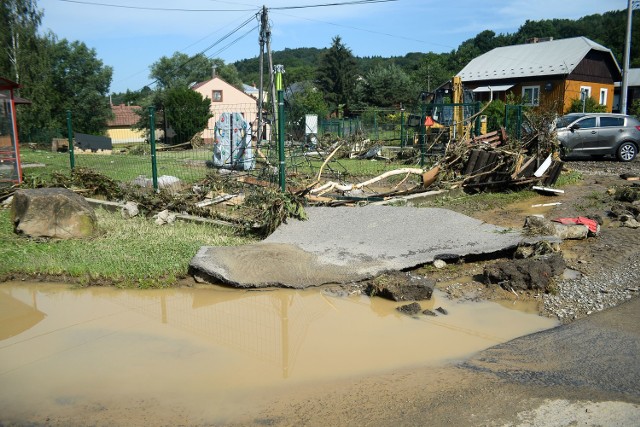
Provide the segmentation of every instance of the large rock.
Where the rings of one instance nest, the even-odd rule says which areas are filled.
[[[586,239],[589,234],[589,229],[586,225],[578,224],[562,224],[558,222],[552,221],[542,217],[532,216],[525,217],[524,229],[526,233],[530,235],[549,236],[555,236],[563,240],[572,239]],[[597,235],[597,231],[592,234]]]
[[[97,225],[97,220],[94,210],[83,197],[67,189],[61,188],[45,188],[41,189],[20,190],[15,193],[11,210],[11,218],[14,225],[14,231],[19,234],[23,234],[30,237],[41,237],[61,239],[82,238],[90,236],[95,232]]]
[[[483,278],[485,284],[497,284],[507,290],[513,289],[520,290],[549,291],[555,277],[561,275],[564,271],[566,265],[562,256],[560,253],[555,253],[539,257],[498,262],[484,267]]]
[[[431,299],[435,285],[434,281],[422,276],[417,276],[409,273],[397,272],[383,275],[371,281],[365,289],[365,293],[371,296],[377,296],[395,301],[412,301],[427,300]]]

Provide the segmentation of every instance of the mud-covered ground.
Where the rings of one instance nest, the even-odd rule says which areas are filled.
[[[132,401],[130,407],[117,409],[86,408],[87,412],[101,411],[101,420],[90,424],[100,425],[348,426],[412,426],[417,425],[450,426],[553,426],[598,425],[637,426],[640,415],[640,344],[640,298],[636,298],[640,284],[639,266],[640,229],[620,228],[615,221],[605,220],[599,236],[583,240],[562,243],[562,251],[568,266],[580,274],[580,278],[562,280],[558,287],[559,304],[567,309],[561,327],[517,339],[480,352],[468,360],[453,361],[445,366],[418,366],[381,374],[308,384],[274,391],[258,406],[246,407],[246,416],[226,421],[191,421],[199,418],[199,414],[163,407],[152,401]],[[548,218],[599,215],[606,218],[612,202],[610,188],[635,184],[620,178],[623,173],[640,174],[640,160],[627,164],[605,161],[568,163],[567,168],[582,172],[583,182],[566,187],[563,195],[547,197],[534,203],[562,203],[541,212]],[[450,265],[440,271],[430,266],[417,271],[437,280],[437,287],[453,298],[476,299],[534,299],[540,301],[541,314],[554,315],[545,311],[545,296],[532,293],[514,293],[495,286],[487,287],[478,280],[488,260]],[[526,215],[540,212],[530,209],[532,201],[488,211],[464,213],[497,225],[521,228]],[[590,311],[572,306],[574,298],[586,300],[592,297],[597,305]],[[48,419],[39,425],[70,425],[58,419]],[[587,287],[595,294],[579,294]],[[87,425],[80,420],[74,425]]]
[[[626,164],[608,161],[570,162],[565,167],[582,173],[583,182],[565,187],[563,195],[548,197],[546,203],[562,203],[543,211],[546,218],[600,215],[605,219],[599,236],[580,241],[564,242],[561,248],[568,266],[580,275],[560,281],[557,298],[560,309],[565,306],[567,315],[560,319],[566,324],[558,328],[518,339],[481,352],[470,360],[439,367],[418,367],[376,376],[327,383],[276,395],[262,408],[254,408],[246,419],[229,425],[364,425],[375,426],[398,425],[548,426],[599,425],[636,426],[640,415],[640,330],[636,327],[640,319],[640,298],[636,298],[640,284],[640,229],[623,228],[606,217],[612,202],[611,188],[635,184],[620,178],[623,173],[640,175],[640,160]],[[545,311],[544,296],[530,293],[513,294],[498,287],[487,287],[479,281],[486,261],[457,264],[438,271],[431,267],[421,272],[437,280],[437,287],[448,293],[451,298],[482,299],[539,299],[541,314],[552,315],[558,311]],[[521,227],[526,216],[535,212],[522,203],[489,211],[465,213],[494,224],[510,227]],[[573,308],[576,301],[594,297],[594,310]],[[595,295],[582,295],[584,288],[589,288]]]
[[[615,195],[626,186],[640,186],[640,182],[623,179],[621,175],[640,175],[640,160],[627,163],[608,161],[578,161],[566,163],[565,168],[580,173],[583,179],[580,183],[564,187],[564,194],[551,195],[490,210],[471,212],[464,206],[457,208],[469,215],[488,222],[506,227],[521,228],[527,215],[541,214],[550,219],[583,216],[600,216],[604,221],[598,236],[582,240],[566,240],[560,247],[567,266],[574,274],[570,276],[557,278],[557,292],[553,295],[543,295],[533,292],[515,292],[495,286],[486,286],[481,283],[484,266],[493,261],[463,263],[440,270],[428,269],[424,272],[438,281],[438,287],[448,293],[451,298],[486,299],[534,299],[539,301],[541,315],[557,316],[562,322],[566,323],[613,306],[638,295],[640,263],[638,253],[640,246],[640,231],[620,226],[620,222],[609,216],[612,205],[616,204]],[[533,204],[553,204],[553,206],[534,208]]]

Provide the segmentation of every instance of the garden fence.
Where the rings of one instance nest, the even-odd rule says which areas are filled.
[[[263,117],[262,139],[257,141],[257,109],[255,104],[241,104],[232,107],[214,109],[205,129],[197,131],[173,125],[194,114],[186,109],[176,111],[147,109],[138,111],[138,125],[111,126],[106,136],[91,135],[79,126],[75,128],[72,114],[67,115],[68,129],[50,134],[67,138],[52,138],[54,151],[45,161],[60,173],[77,167],[88,168],[120,182],[131,182],[156,188],[177,179],[186,184],[196,184],[215,170],[234,179],[250,175],[253,183],[257,181],[278,184],[280,163],[276,125],[267,117]],[[432,158],[442,154],[450,137],[455,137],[459,129],[453,119],[455,107],[461,108],[465,122],[472,125],[471,132],[478,134],[480,129],[480,103],[461,104],[424,104],[413,110],[383,109],[363,111],[358,117],[318,121],[317,139],[311,141],[304,135],[296,137],[285,130],[284,163],[288,181],[293,181],[306,177],[316,177],[322,168],[323,178],[340,181],[358,182],[394,169],[410,166],[427,167]],[[505,124],[515,132],[521,125],[521,108],[505,110]],[[432,117],[442,126],[433,128],[425,126],[426,116]],[[341,150],[327,161],[331,154],[339,145]],[[294,126],[287,121],[285,128],[291,130]],[[227,141],[226,149],[220,149],[221,143]]]

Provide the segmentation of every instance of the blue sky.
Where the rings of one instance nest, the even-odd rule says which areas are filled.
[[[38,5],[44,12],[42,31],[50,30],[60,38],[82,41],[95,50],[99,59],[114,69],[111,91],[137,90],[149,83],[149,66],[163,56],[170,56],[177,51],[192,55],[214,44],[244,21],[251,19],[250,23],[233,36],[204,53],[208,56],[217,57],[228,63],[241,59],[256,57],[259,52],[257,20],[252,18],[262,7],[273,8],[269,14],[272,27],[272,50],[305,47],[325,48],[330,46],[334,36],[338,35],[355,56],[402,56],[410,52],[448,52],[483,30],[492,30],[498,34],[515,32],[528,19],[533,20],[559,18],[576,19],[589,14],[626,9],[627,0],[443,0],[400,0],[391,2],[284,10],[275,9],[284,6],[301,6],[331,3],[345,3],[351,0],[244,0],[234,1],[210,0],[80,0],[84,2],[158,8],[205,9],[244,9],[240,11],[183,12],[128,9],[85,4],[62,0],[39,0]],[[243,35],[241,39],[226,47],[231,42]]]

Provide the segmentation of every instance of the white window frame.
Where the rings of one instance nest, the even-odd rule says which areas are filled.
[[[600,105],[606,105],[607,103],[608,93],[608,89],[606,88],[601,88],[600,90],[600,94],[599,101]]]
[[[590,86],[580,86],[580,93],[586,92],[587,98],[591,97],[592,89]],[[579,98],[582,99],[582,97]]]
[[[524,105],[535,106],[539,106],[540,100],[540,85],[534,86],[522,86],[522,96]],[[526,95],[527,91],[531,91],[531,98]]]

